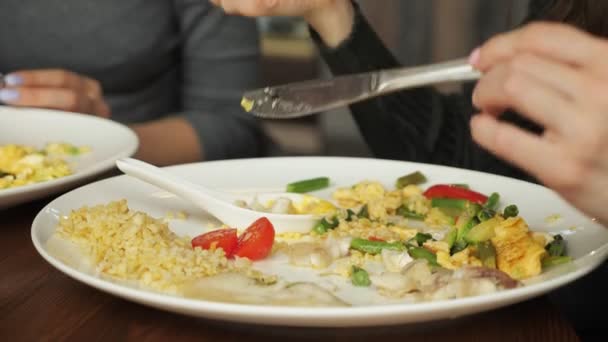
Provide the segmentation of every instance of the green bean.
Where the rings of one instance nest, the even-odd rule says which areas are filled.
[[[509,205],[504,209],[503,216],[505,218],[509,218],[516,217],[519,215],[519,211],[517,206],[515,205]]]
[[[490,209],[492,210],[496,210],[500,200],[500,196],[499,194],[495,192],[496,193],[492,193],[484,205],[484,208]]]
[[[286,191],[292,193],[304,193],[323,189],[329,187],[329,182],[330,182],[329,178],[325,177],[321,177],[317,178],[304,180],[288,184]]]
[[[470,203],[466,200],[459,199],[439,198],[433,198],[431,201],[431,206],[437,208],[446,208],[463,210],[466,209],[469,204]]]
[[[351,280],[353,285],[359,287],[367,287],[371,285],[371,281],[369,277],[369,275],[367,271],[359,267],[355,266],[353,266],[351,276]]]
[[[416,172],[403,176],[397,179],[396,186],[397,189],[401,189],[409,185],[418,185],[427,182],[427,178],[421,172],[417,171]]]
[[[379,254],[385,249],[389,250],[402,251],[406,248],[402,243],[398,242],[391,243],[382,241],[374,241],[358,238],[356,238],[351,241],[351,249],[353,249],[365,253],[375,255]]]

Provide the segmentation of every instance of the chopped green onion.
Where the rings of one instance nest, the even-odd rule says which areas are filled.
[[[347,214],[346,221],[350,222],[351,221],[358,216],[356,214],[353,210],[350,209],[347,209]]]
[[[505,218],[509,218],[516,217],[519,215],[519,211],[517,206],[515,205],[509,205],[504,209],[503,216]]]
[[[396,188],[399,189],[405,188],[406,186],[413,185],[418,185],[427,182],[427,178],[421,172],[417,171],[415,172],[401,177],[397,180],[396,184]]]
[[[429,241],[427,240],[432,240],[432,235],[430,234],[421,233],[417,233],[413,239],[413,240],[417,242],[418,246],[423,246],[425,242]]]
[[[319,178],[309,179],[288,184],[286,191],[292,193],[305,193],[323,189],[329,187],[330,180],[326,177],[321,177]]]
[[[363,206],[357,215],[360,218],[364,218],[369,219],[369,213],[367,204]]]
[[[354,265],[352,269],[351,280],[353,285],[359,287],[367,287],[371,285],[371,281],[369,277],[369,275],[367,271],[359,267],[355,266]]]
[[[572,258],[568,256],[549,256],[551,257],[544,258],[542,261],[542,265],[543,267],[547,267],[556,266],[568,263],[572,261]]]
[[[478,217],[479,221],[484,222],[493,218],[494,216],[495,218],[496,213],[494,210],[487,208],[483,208],[477,215],[477,219]]]
[[[428,261],[430,265],[434,266],[438,266],[437,259],[436,255],[430,251],[425,248],[421,247],[411,247],[407,249],[409,254],[413,259],[423,259]]]
[[[558,235],[554,236],[554,241],[553,241],[546,246],[546,249],[551,257],[555,257],[564,256],[566,253],[566,242],[561,235]]]
[[[329,231],[322,223],[318,223],[313,229],[313,233],[314,232],[319,235],[322,235],[328,232]]]
[[[410,210],[405,206],[401,206],[396,210],[396,214],[403,217],[418,220],[423,220],[425,219],[425,215],[414,212]]]

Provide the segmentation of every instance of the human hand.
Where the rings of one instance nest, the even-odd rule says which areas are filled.
[[[55,70],[32,70],[20,71],[9,74],[5,77],[5,88],[0,89],[0,101],[8,105],[47,108],[95,115],[106,118],[110,117],[110,109],[103,98],[101,86],[98,81],[86,77],[69,71]]]
[[[473,138],[483,147],[529,172],[584,212],[607,225],[608,213],[604,205],[608,202],[608,58],[608,42],[562,24],[543,24],[530,25],[518,30],[498,36],[487,43],[471,55],[471,63],[484,73],[474,93],[473,102],[482,112],[471,121]],[[542,136],[532,134],[507,123],[498,121],[497,117],[509,108],[543,126],[546,130]]]
[[[240,0],[211,0],[211,2],[217,6],[222,7],[227,13],[253,17],[270,16],[296,16],[303,17],[320,35],[327,45],[335,47],[347,38],[352,29],[354,14],[354,10],[350,0],[250,0],[246,1]]]

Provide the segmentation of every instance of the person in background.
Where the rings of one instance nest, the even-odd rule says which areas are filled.
[[[246,115],[239,106],[239,100],[244,90],[257,86],[259,47],[255,20],[228,15],[205,0],[122,0],[100,1],[65,0],[2,0],[0,4],[0,20],[5,29],[0,31],[0,72],[5,74],[5,87],[0,90],[0,102],[6,105],[48,108],[85,113],[115,120],[130,125],[140,139],[140,147],[136,157],[158,165],[166,165],[203,160],[263,156],[268,143],[256,120]]]
[[[458,94],[444,95],[430,87],[403,91],[379,98],[352,105],[351,112],[369,146],[377,157],[448,165],[493,173],[546,184],[588,215],[608,225],[608,211],[604,208],[608,200],[608,63],[608,0],[531,0],[527,24],[520,29],[493,38],[470,56],[471,63],[485,73],[477,85],[469,84]],[[355,2],[348,0],[211,0],[228,12],[252,16],[284,15],[303,16],[310,24],[311,32],[332,72],[339,75],[399,67],[399,63],[381,42],[364,17]],[[608,268],[605,263],[593,274],[552,294],[554,301],[572,320],[582,338],[588,339],[604,333],[606,293],[603,289],[608,283]]]

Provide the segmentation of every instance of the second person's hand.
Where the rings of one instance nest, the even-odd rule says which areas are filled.
[[[347,38],[353,27],[354,10],[350,0],[249,0],[245,1],[241,0],[211,0],[211,2],[217,6],[221,7],[228,13],[252,17],[273,16],[295,16],[302,17],[316,30],[327,45],[334,47],[338,45]]]
[[[101,86],[98,81],[86,77],[66,70],[52,69],[54,70],[31,70],[14,72],[5,77],[6,87],[0,90],[0,102],[13,106],[45,108],[90,114],[106,118],[110,117],[110,109],[103,97]]]

